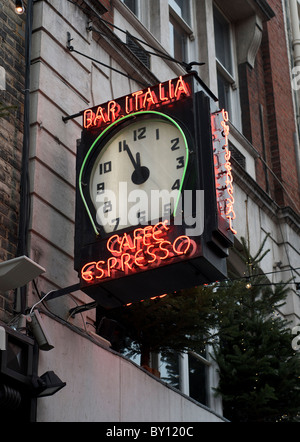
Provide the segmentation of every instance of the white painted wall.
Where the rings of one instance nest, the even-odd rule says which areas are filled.
[[[149,374],[132,362],[100,346],[66,326],[56,322],[42,314],[44,323],[56,347],[48,352],[40,352],[39,376],[49,370],[53,370],[67,385],[53,396],[38,399],[38,407],[37,422],[224,422],[223,418],[196,403],[185,396],[178,393],[156,378]]]

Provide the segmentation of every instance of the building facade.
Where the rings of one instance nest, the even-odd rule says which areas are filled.
[[[75,288],[79,278],[74,269],[74,259],[76,148],[82,129],[81,111],[152,85],[186,74],[189,62],[201,79],[219,100],[219,107],[228,110],[234,183],[236,246],[244,236],[254,254],[268,233],[266,247],[270,249],[260,266],[272,284],[293,278],[287,302],[280,312],[297,326],[300,316],[299,292],[294,282],[300,279],[299,260],[300,248],[299,102],[297,90],[299,20],[295,23],[294,12],[298,5],[296,0],[215,0],[40,0],[27,2],[27,14],[15,15],[14,0],[1,4],[0,100],[3,105],[15,106],[0,118],[1,140],[0,261],[4,262],[18,256],[26,255],[46,270],[25,287],[0,292],[0,321],[7,336],[11,324],[21,334],[20,319],[37,305],[54,347],[49,351],[39,351],[35,364],[36,375],[53,370],[67,385],[54,396],[37,399],[32,405],[31,418],[41,421],[223,421],[221,399],[214,396],[213,389],[218,383],[216,368],[211,360],[199,355],[183,355],[180,359],[180,381],[177,389],[147,373],[134,362],[111,350],[106,342],[95,334],[96,315],[90,297]],[[188,374],[194,367],[202,373],[204,394],[195,395]],[[230,253],[227,266],[242,274],[243,270],[235,253]],[[157,357],[152,365],[163,373],[166,369]],[[62,296],[51,297],[51,293],[70,287]],[[70,408],[71,403],[81,404]]]

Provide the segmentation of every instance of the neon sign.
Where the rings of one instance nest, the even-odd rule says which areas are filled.
[[[181,75],[179,78],[164,83],[160,83],[153,87],[138,91],[117,100],[112,100],[105,104],[92,109],[86,109],[83,114],[83,127],[86,129],[91,130],[95,128],[100,128],[132,113],[153,109],[179,100],[185,97],[189,97],[191,93],[187,84]]]
[[[80,275],[83,283],[88,285],[97,284],[100,282],[133,274],[141,271],[148,270],[163,265],[164,262],[169,263],[178,258],[192,257],[196,253],[197,245],[191,238],[185,235],[181,235],[173,237],[169,234],[172,229],[167,225],[168,221],[160,222],[155,225],[149,225],[143,228],[137,228],[133,232],[120,235],[116,234],[109,237],[106,244],[107,256],[103,259],[96,261],[87,262],[81,269]]]
[[[228,229],[234,234],[238,233],[233,228],[232,222],[235,218],[234,205],[232,168],[230,160],[231,156],[228,146],[229,127],[228,122],[228,113],[224,110],[213,114],[211,119],[212,123],[213,150],[214,160],[216,189],[218,210],[221,216],[228,221],[229,225]]]

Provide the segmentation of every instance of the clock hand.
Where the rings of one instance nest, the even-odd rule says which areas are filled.
[[[124,149],[127,153],[135,169],[135,170],[139,167],[140,167],[135,160],[129,147],[126,142],[127,141],[123,141],[123,151]]]
[[[127,153],[134,167],[134,171],[132,174],[131,178],[133,183],[137,185],[144,184],[142,183],[146,182],[150,175],[150,172],[148,168],[144,166],[141,166],[140,155],[139,151],[136,155],[136,159],[134,159],[134,158],[131,151],[129,147],[125,141],[123,141],[123,148]]]

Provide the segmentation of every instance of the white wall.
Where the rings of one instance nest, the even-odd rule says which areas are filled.
[[[43,321],[56,347],[48,352],[40,352],[39,363],[39,376],[49,370],[53,370],[67,385],[53,396],[38,399],[37,422],[221,422],[225,420],[174,390],[130,361],[96,344],[81,334],[76,333],[69,327],[53,320],[47,316],[42,315]]]

